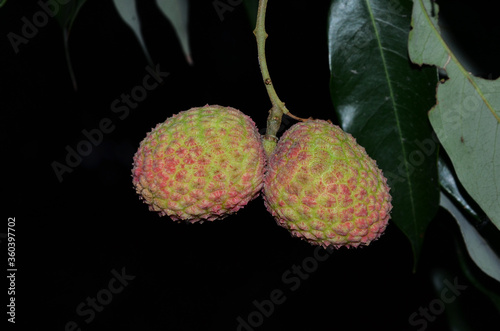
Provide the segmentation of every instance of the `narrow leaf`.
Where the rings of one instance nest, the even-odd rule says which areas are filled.
[[[434,65],[445,70],[449,79],[437,87],[437,104],[429,111],[429,119],[442,145],[451,159],[454,168],[460,181],[469,194],[480,206],[496,226],[500,230],[500,80],[487,80],[476,77],[466,71],[441,36],[438,25],[438,6],[433,1],[423,0],[415,0],[413,8],[413,29],[410,34],[408,47],[411,60],[418,64],[427,64]]]
[[[76,76],[74,72],[70,54],[69,51],[69,31],[67,28],[63,28],[63,39],[65,54],[66,61],[71,80],[72,82],[73,88],[75,91],[79,88],[78,87],[76,79]]]
[[[445,194],[441,193],[441,198],[440,203],[442,207],[449,211],[456,220],[459,226],[470,256],[479,268],[483,270],[486,274],[500,282],[500,259],[478,232],[467,220],[464,216],[449,199]]]
[[[86,0],[71,0],[65,4],[60,4],[57,11],[55,13],[55,18],[63,29],[67,29],[68,35],[81,8],[85,4]]]
[[[62,4],[58,5],[58,9],[55,13],[55,18],[61,27],[63,31],[63,40],[64,44],[65,56],[71,80],[75,91],[77,90],[77,83],[72,64],[69,49],[69,36],[75,20],[81,8],[85,4],[86,0],[70,0],[69,2],[63,5]]]
[[[426,112],[435,102],[434,96],[437,79],[437,70],[432,68],[417,69],[412,66],[407,55],[407,40],[410,29],[411,0],[392,1],[358,0],[334,0],[330,9],[328,34],[331,77],[331,96],[343,129],[352,134],[378,164],[388,179],[393,199],[392,219],[411,241],[416,264],[420,252],[426,228],[438,209],[439,197],[437,166],[438,144],[432,137],[432,130],[429,124]]]
[[[140,20],[137,11],[136,0],[113,0],[115,6],[119,14],[123,20],[132,30],[136,36],[142,48],[146,58],[150,65],[153,66],[153,63],[149,53],[142,35],[141,28]]]
[[[8,0],[1,0],[0,3],[0,8],[4,6],[7,1]]]
[[[157,5],[162,12],[165,16],[171,23],[175,30],[186,58],[187,62],[192,65],[192,61],[190,48],[189,44],[188,23],[188,0],[156,0]]]

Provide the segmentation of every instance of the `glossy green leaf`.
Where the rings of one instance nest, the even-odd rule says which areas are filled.
[[[429,119],[442,145],[451,159],[454,168],[461,183],[470,195],[480,206],[496,226],[500,229],[500,80],[487,80],[476,77],[466,71],[441,36],[438,25],[438,6],[433,1],[421,0],[415,0],[413,8],[412,20],[413,29],[410,35],[408,48],[411,59],[414,63],[434,65],[445,70],[449,79],[438,86],[437,93],[437,103],[429,113]]]
[[[161,11],[165,16],[171,23],[174,28],[188,63],[192,65],[191,50],[190,52],[188,29],[188,6],[189,2],[186,0],[156,0],[157,5]]]
[[[435,86],[437,82],[437,70],[432,68],[418,69],[411,65],[407,53],[407,42],[410,29],[411,0],[364,1],[360,0],[333,0],[328,21],[329,54],[331,75],[331,97],[342,127],[346,131],[352,134],[378,164],[388,179],[393,199],[392,219],[411,241],[416,263],[420,252],[426,228],[438,209],[439,197],[437,166],[438,144],[432,137],[432,130],[428,122],[427,111],[435,102]]]
[[[445,194],[441,193],[441,206],[450,212],[457,222],[465,242],[469,255],[479,268],[483,270],[486,274],[500,282],[500,259],[478,232],[467,220],[461,212],[449,199]]]
[[[456,203],[460,204],[460,206],[472,216],[478,220],[479,220],[479,216],[475,209],[474,209],[463,195],[458,186],[457,182],[453,173],[444,160],[440,157],[438,161],[438,165],[439,181],[442,188],[451,196],[452,196]]]
[[[486,240],[493,251],[500,252],[500,232],[470,195],[468,194],[459,181],[449,159],[441,148],[438,164],[439,180],[443,193],[445,193],[467,218],[470,223],[478,230],[480,235]]]
[[[0,3],[0,8],[4,6],[7,1],[8,0],[1,0]]]
[[[131,28],[139,42],[142,48],[146,58],[150,65],[153,66],[153,63],[145,43],[143,36],[142,37],[141,25],[137,10],[136,0],[113,0],[115,6],[120,16],[127,25]]]

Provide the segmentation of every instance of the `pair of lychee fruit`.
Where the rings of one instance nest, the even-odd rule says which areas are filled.
[[[273,150],[266,155],[262,138],[251,118],[235,108],[213,105],[208,105],[180,112],[157,125],[144,139],[134,157],[133,172],[133,181],[136,191],[151,209],[176,221],[199,222],[221,219],[238,211],[263,192],[265,205],[279,225],[287,229],[295,236],[317,245],[340,247],[355,247],[368,244],[379,237],[386,228],[392,207],[387,181],[375,162],[351,135],[329,122],[322,120],[310,120],[293,125],[283,135]]]

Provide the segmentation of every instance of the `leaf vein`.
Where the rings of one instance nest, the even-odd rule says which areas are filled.
[[[404,157],[404,163],[407,180],[407,183],[410,193],[411,191],[410,198],[412,219],[414,220],[413,224],[415,228],[415,233],[418,233],[416,218],[415,203],[413,196],[413,189],[412,184],[409,178],[409,174],[408,163],[406,159],[406,150],[401,135],[402,130],[400,120],[398,114],[398,108],[395,99],[393,88],[391,83],[392,81],[389,73],[386,58],[385,60],[384,50],[382,46],[381,39],[376,23],[371,6],[370,0],[365,0],[370,17],[373,26],[376,39],[378,44],[383,65],[388,85],[391,100],[393,104],[394,113],[396,121],[397,128],[399,132],[400,142]]]

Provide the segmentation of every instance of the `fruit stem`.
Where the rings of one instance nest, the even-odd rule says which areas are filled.
[[[285,106],[284,102],[280,100],[275,90],[268,70],[265,52],[265,43],[268,36],[265,30],[265,20],[267,4],[268,0],[259,0],[256,27],[253,32],[256,38],[257,43],[259,64],[263,80],[265,86],[272,104],[267,121],[267,125],[266,134],[264,138],[270,141],[277,141],[276,135],[280,127],[283,114],[286,114],[291,117],[298,120],[305,120],[292,115]]]

